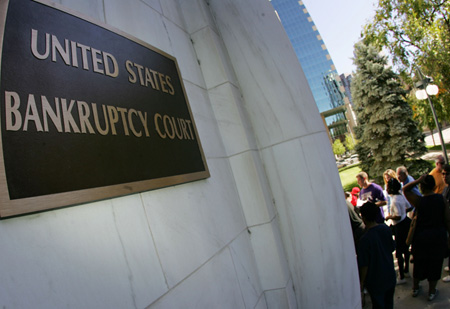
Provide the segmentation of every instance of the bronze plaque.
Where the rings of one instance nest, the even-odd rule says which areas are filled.
[[[175,58],[139,40],[110,27],[68,11],[54,4],[28,0],[0,0],[1,60],[0,95],[1,129],[0,188],[0,218],[56,208],[183,183],[209,177],[208,169],[177,63]]]

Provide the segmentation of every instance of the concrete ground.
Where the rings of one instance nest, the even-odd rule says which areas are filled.
[[[427,146],[440,145],[441,145],[439,135],[436,130],[432,137],[428,130],[426,133],[425,131],[425,141]],[[442,131],[443,139],[444,139],[444,143],[450,143],[450,127],[446,128],[445,127]],[[434,142],[433,144],[433,140],[434,138]]]
[[[437,132],[433,134],[433,138],[429,132],[426,132],[425,137],[425,142],[427,146],[441,146],[439,134]],[[431,151],[421,157],[422,159],[427,160],[435,160],[438,155],[443,153],[439,150],[434,150],[436,151]],[[449,127],[442,130],[443,140],[444,138],[444,143],[446,144],[450,143],[450,127]],[[447,151],[447,155],[450,156],[450,151]],[[433,143],[433,139],[434,137],[434,141]]]

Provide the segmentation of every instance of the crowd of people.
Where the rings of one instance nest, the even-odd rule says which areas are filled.
[[[450,165],[446,164],[444,158],[441,154],[435,161],[436,166],[429,174],[423,175],[416,180],[410,175],[405,166],[399,166],[396,170],[388,169],[383,173],[384,187],[370,181],[367,172],[361,172],[356,175],[358,186],[346,193],[348,207],[355,245],[360,278],[361,291],[369,294],[374,308],[393,308],[395,288],[397,284],[405,284],[409,274],[410,262],[413,266],[412,273],[413,283],[411,297],[418,297],[421,292],[420,281],[428,280],[428,290],[427,297],[428,301],[433,301],[438,295],[437,284],[441,277],[444,260],[450,253],[450,240],[448,236],[450,232]],[[393,254],[394,250],[398,266],[398,277],[395,270]],[[445,282],[450,282],[450,274],[441,279]],[[450,257],[449,265],[445,267],[445,271],[450,271]]]

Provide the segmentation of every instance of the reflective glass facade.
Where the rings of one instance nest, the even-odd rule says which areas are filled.
[[[321,113],[328,111],[344,104],[345,93],[340,89],[342,85],[332,60],[324,43],[311,17],[302,1],[292,0],[270,0],[292,44],[311,89],[318,108]],[[347,131],[346,126],[342,125],[335,127],[332,125],[346,120],[344,112],[341,112],[326,118],[326,122],[329,126],[330,132],[333,137]]]

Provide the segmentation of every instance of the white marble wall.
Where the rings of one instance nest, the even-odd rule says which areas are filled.
[[[0,221],[0,308],[294,308],[357,308],[359,304],[353,246],[344,202],[328,139],[311,94],[288,40],[266,0],[157,0],[58,0],[63,6],[120,29],[176,57],[178,62],[211,175],[209,179],[153,191],[32,215]]]
[[[328,138],[311,93],[294,52],[278,19],[274,16],[272,7],[268,1],[210,0],[210,6],[217,28],[226,48],[237,78],[245,107],[251,123],[276,207],[282,239],[295,289],[298,308],[356,308],[360,306],[358,294],[358,279],[352,240],[348,224],[348,215]],[[260,271],[262,283],[264,278]]]

